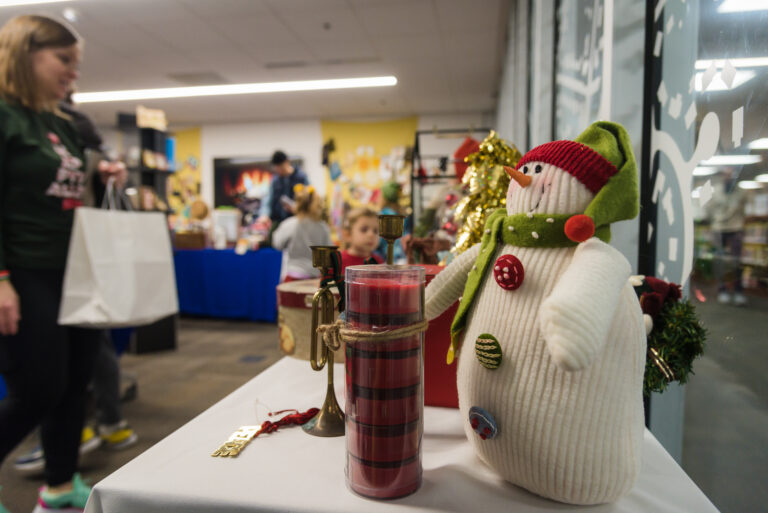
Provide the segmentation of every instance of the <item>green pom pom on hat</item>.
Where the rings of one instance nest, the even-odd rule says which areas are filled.
[[[597,227],[605,226],[617,221],[626,220],[635,218],[639,212],[639,198],[637,166],[628,132],[620,124],[604,121],[598,121],[591,125],[575,139],[575,142],[582,144],[593,150],[614,166],[618,170],[600,189],[583,213],[591,218]]]

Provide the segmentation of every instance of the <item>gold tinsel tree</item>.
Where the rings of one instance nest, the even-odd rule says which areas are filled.
[[[480,150],[466,157],[465,162],[469,164],[462,178],[462,186],[466,195],[457,203],[453,213],[453,223],[457,226],[456,241],[450,252],[457,256],[481,240],[485,223],[488,216],[497,209],[505,207],[506,194],[510,179],[502,166],[514,167],[522,156],[514,145],[499,138],[495,131],[491,131],[480,145]]]

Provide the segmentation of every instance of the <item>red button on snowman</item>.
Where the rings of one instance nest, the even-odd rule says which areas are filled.
[[[499,286],[506,290],[515,290],[520,287],[524,279],[524,268],[522,262],[515,256],[510,254],[506,254],[499,257],[496,261],[493,270],[494,278]]]

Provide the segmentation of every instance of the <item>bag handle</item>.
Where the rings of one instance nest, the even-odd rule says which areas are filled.
[[[125,196],[122,189],[116,185],[116,180],[114,176],[110,176],[107,182],[104,196],[102,202],[101,208],[109,210],[120,210],[120,203],[122,203],[123,208],[128,211],[134,211],[133,207],[129,200]]]

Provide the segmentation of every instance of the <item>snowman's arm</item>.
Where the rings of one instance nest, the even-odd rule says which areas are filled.
[[[539,326],[551,356],[558,366],[569,371],[579,370],[589,366],[605,344],[618,305],[621,292],[631,273],[630,265],[620,252],[595,237],[578,246],[571,262],[548,297],[541,305]]]
[[[470,270],[474,264],[482,246],[478,243],[458,256],[430,282],[426,289],[425,296],[426,301],[425,314],[428,320],[434,319],[453,304],[456,299],[462,294]]]

